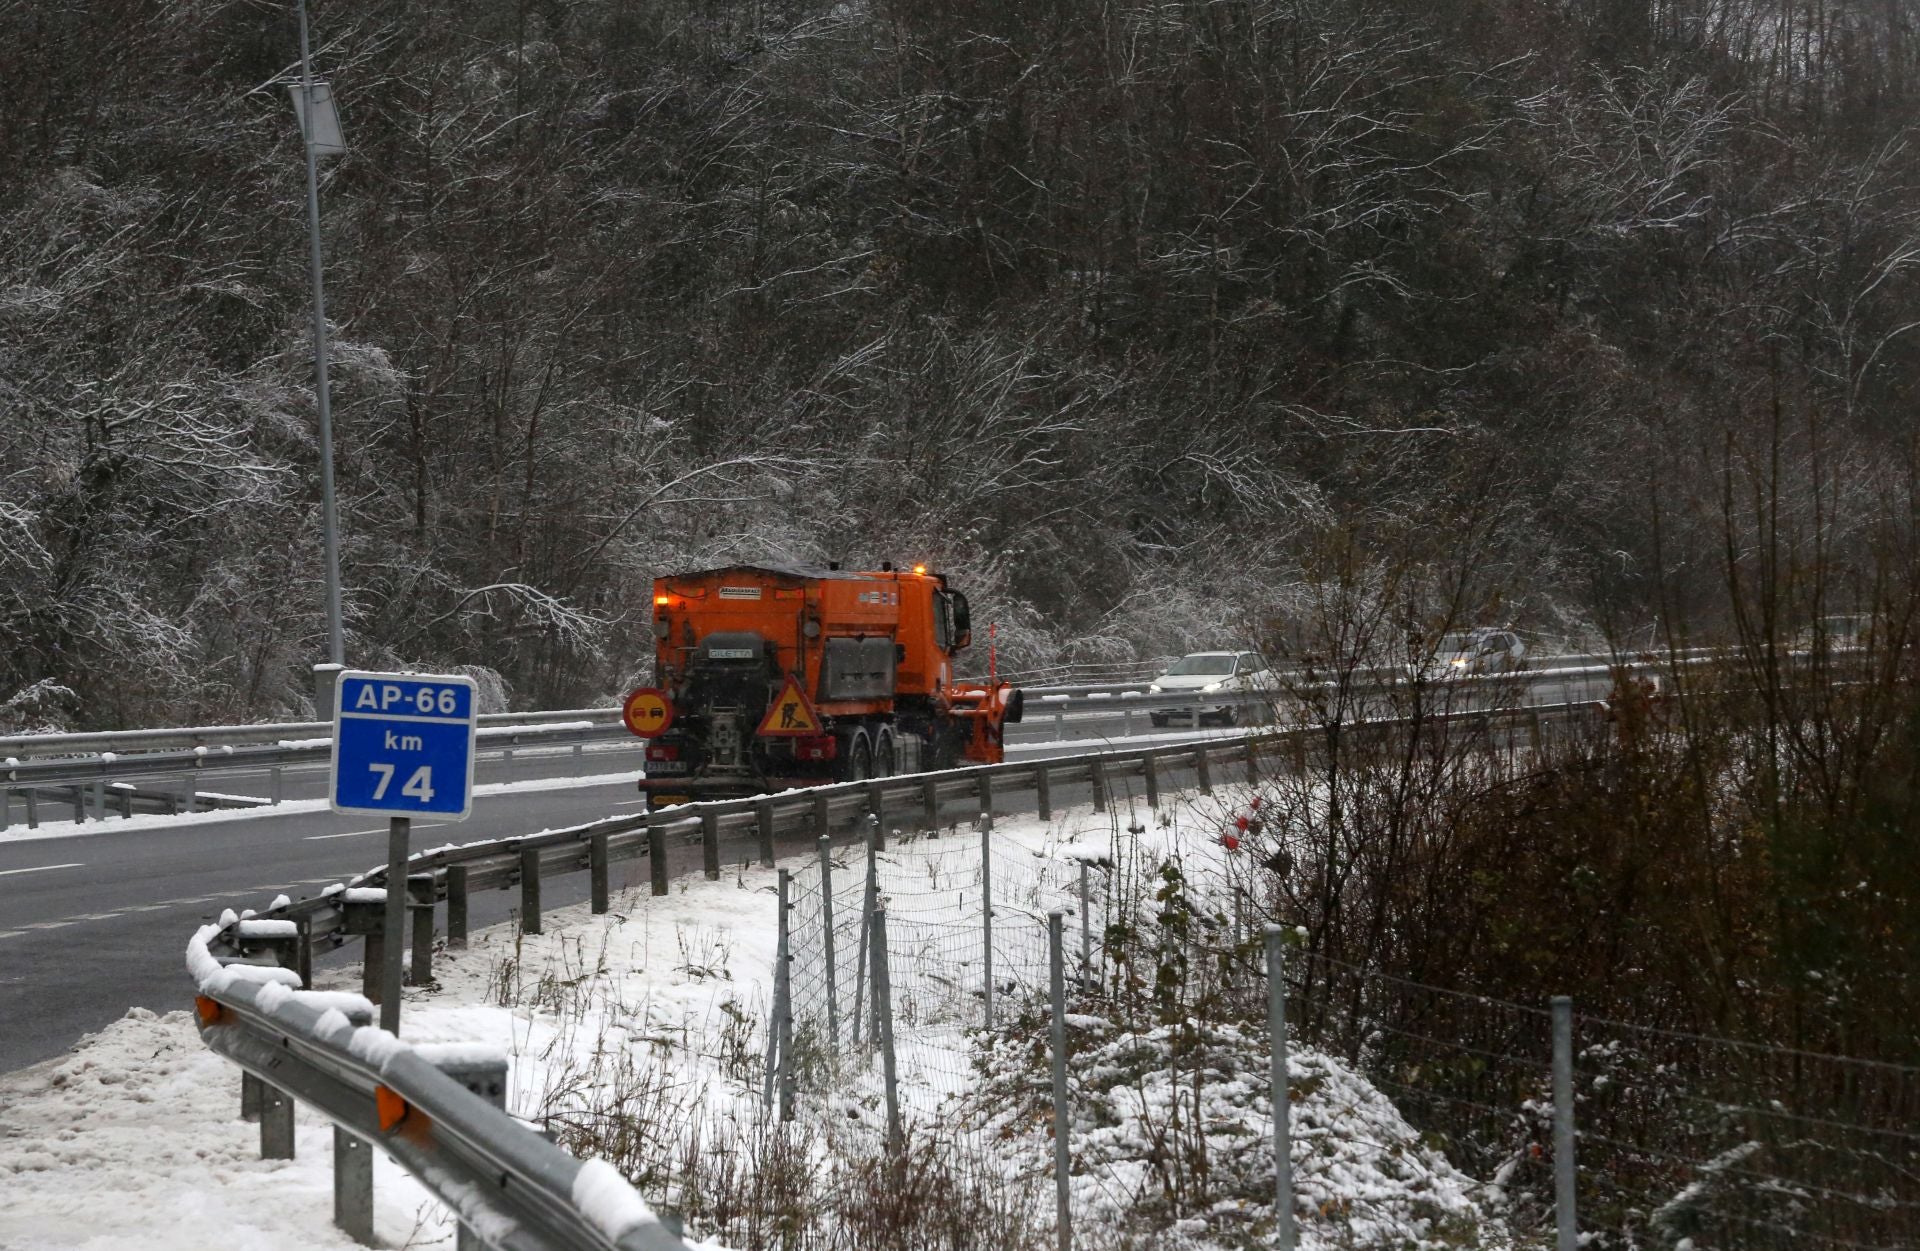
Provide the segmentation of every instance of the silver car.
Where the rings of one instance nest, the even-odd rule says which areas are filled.
[[[1469,630],[1449,632],[1441,637],[1425,674],[1430,678],[1446,678],[1465,675],[1512,671],[1520,667],[1526,653],[1525,643],[1512,630],[1482,627]]]
[[[1173,720],[1190,721],[1217,720],[1228,725],[1253,716],[1260,708],[1256,697],[1268,695],[1277,688],[1277,678],[1262,656],[1255,652],[1220,651],[1192,653],[1175,662],[1149,685],[1149,694],[1159,696],[1188,693],[1225,698],[1197,699],[1192,707],[1159,707],[1149,713],[1154,726],[1166,726]]]

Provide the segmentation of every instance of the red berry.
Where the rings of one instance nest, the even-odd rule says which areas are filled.
[[[1232,851],[1237,850],[1240,844],[1238,838],[1234,835],[1230,833],[1224,836],[1222,841],[1227,850]]]

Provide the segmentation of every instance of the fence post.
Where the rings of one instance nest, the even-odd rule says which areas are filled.
[[[666,896],[669,892],[667,839],[664,826],[650,821],[647,828],[652,896]]]
[[[272,805],[278,805],[283,802],[283,786],[282,767],[277,765],[270,768],[270,797]]]
[[[831,818],[829,796],[824,789],[816,789],[813,798],[813,806],[812,811],[815,837],[829,835]]]
[[[310,919],[302,918],[297,921],[298,931],[298,939],[296,947],[296,971],[300,978],[302,989],[313,989],[312,968],[312,955],[313,949]]]
[[[447,941],[449,949],[464,948],[468,945],[468,909],[469,893],[468,866],[456,864],[446,867],[447,911]]]
[[[540,863],[540,850],[536,847],[523,847],[520,852],[521,894],[521,932],[527,934],[542,934]]]
[[[772,800],[762,800],[755,804],[756,831],[758,836],[760,865],[764,868],[772,868],[775,862],[774,837],[774,818]]]
[[[1290,1135],[1290,1102],[1283,948],[1284,930],[1280,925],[1268,924],[1265,930],[1265,937],[1269,994],[1270,1059],[1270,1093],[1273,1121],[1272,1141],[1275,1173],[1275,1217],[1280,1251],[1293,1251],[1295,1244],[1295,1226],[1292,1191]]]
[[[861,1042],[863,1023],[863,1007],[866,1002],[866,983],[869,961],[871,917],[877,904],[877,857],[870,830],[866,842],[867,872],[863,890],[856,964],[856,983],[851,1022],[852,1041],[856,1044]]]
[[[383,999],[382,982],[382,970],[384,966],[384,935],[378,930],[365,935],[363,941],[362,994],[372,1002],[378,1003]]]
[[[82,783],[75,783],[73,791],[72,805],[73,813],[72,819],[77,824],[83,824],[86,819],[86,785]]]
[[[430,879],[424,901],[415,901],[412,906],[411,976],[414,986],[426,986],[432,979],[432,937],[434,929],[434,905]]]
[[[134,784],[124,783],[119,785],[118,796],[120,812],[123,819],[131,820],[133,816],[133,797],[135,788]],[[0,820],[0,828],[4,828],[4,820]],[[274,802],[279,803],[277,797]]]
[[[838,1044],[838,1014],[833,919],[833,886],[830,838],[823,837],[818,840],[820,874],[822,932],[828,1025],[828,1041],[830,1048]]]
[[[783,1122],[792,1120],[796,1078],[793,1051],[791,963],[791,874],[783,868],[780,872],[778,940],[777,957],[779,986],[777,1022],[779,1057],[779,1119]]]
[[[983,935],[983,997],[985,1026],[990,1029],[994,1026],[993,929],[992,922],[991,849],[992,827],[990,817],[981,832],[981,896]]]
[[[373,1161],[370,1145],[340,1126],[334,1126],[333,1138],[334,1224],[360,1245],[373,1246]]]
[[[787,966],[784,957],[786,949],[788,915],[786,908],[789,885],[789,870],[781,869],[778,874],[778,884],[776,930],[777,934],[774,968],[773,996],[768,1022],[768,1041],[764,1089],[764,1105],[773,1108],[780,1069],[783,1063],[780,1046],[780,1021],[783,1007],[782,998],[788,989],[785,980]]]
[[[1056,908],[1048,913],[1049,964],[1050,980],[1053,1125],[1058,1251],[1072,1251],[1070,1193],[1070,1124],[1066,1071],[1065,1005],[1063,936],[1063,913]]]
[[[719,813],[709,807],[701,812],[701,827],[703,868],[706,880],[717,881],[720,876],[719,830]]]
[[[93,801],[96,821],[106,821],[108,814],[106,795],[106,783],[104,777],[94,780],[93,787]]]
[[[1260,781],[1257,752],[1255,743],[1249,738],[1245,748],[1247,781],[1249,785],[1257,785]]]
[[[1572,1002],[1569,996],[1556,996],[1551,999],[1552,1044],[1553,1144],[1557,1251],[1576,1251],[1578,1243],[1577,1230],[1574,1112],[1572,1078]]]
[[[922,795],[923,819],[927,828],[931,829],[937,826],[939,821],[939,803],[936,776],[930,772],[923,776],[921,785]]]
[[[990,825],[994,809],[993,781],[990,773],[983,770],[975,775],[979,810],[986,816]]]
[[[876,852],[886,850],[885,828],[876,816],[869,814],[866,820],[872,845]]]
[[[37,829],[39,824],[37,809],[37,798],[35,793],[32,789],[28,789],[23,792],[23,797],[25,805],[28,829]]]
[[[866,791],[866,797],[870,821],[879,829],[884,831],[886,827],[885,814],[884,783],[877,781],[869,782]]]
[[[589,857],[591,910],[594,915],[604,914],[610,910],[610,833],[598,832],[589,836]]]
[[[1209,753],[1205,744],[1194,749],[1195,766],[1199,788],[1202,794],[1212,794]]]
[[[1158,809],[1160,799],[1157,766],[1157,753],[1150,751],[1143,754],[1141,762],[1147,802],[1152,809]]]
[[[1104,763],[1097,755],[1089,763],[1089,779],[1091,787],[1093,807],[1096,812],[1106,812],[1108,804],[1106,777]]]
[[[1052,815],[1050,787],[1050,771],[1044,763],[1038,763],[1034,770],[1034,783],[1039,819],[1048,821]]]
[[[885,908],[876,908],[872,917],[873,998],[875,1009],[875,1034],[881,1050],[887,1117],[887,1151],[897,1157],[903,1148],[903,1135],[899,1109],[894,1040],[890,996],[889,963]]]
[[[294,1103],[291,1096],[267,1083],[262,1082],[260,1096],[260,1147],[262,1159],[295,1159],[294,1116]]]
[[[261,1098],[263,1084],[259,1078],[243,1070],[241,1077],[241,1117],[243,1121],[257,1122],[260,1116]]]
[[[1091,970],[1089,865],[1083,859],[1079,867],[1079,881],[1081,936],[1081,949],[1083,976],[1090,974]]]

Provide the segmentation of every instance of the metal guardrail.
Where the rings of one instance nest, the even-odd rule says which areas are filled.
[[[355,997],[358,1019],[370,1022],[385,943],[401,936],[384,934],[386,871],[383,866],[298,903],[280,902],[263,917],[227,917],[198,931],[188,949],[203,1039],[259,1081],[262,1144],[292,1149],[291,1095],[324,1112],[336,1125],[336,1221],[371,1238],[371,1173],[355,1141],[377,1143],[434,1190],[483,1241],[504,1251],[609,1248],[613,1251],[680,1251],[681,1241],[654,1218],[610,1166],[582,1165],[471,1093],[385,1033],[338,1011],[340,995],[306,997],[314,942],[363,936],[366,998]],[[1202,791],[1212,790],[1215,767],[1244,763],[1248,782],[1258,782],[1264,754],[1301,751],[1322,729],[1306,727],[1125,751],[1104,752],[831,785],[742,799],[697,803],[530,836],[435,849],[412,856],[404,886],[410,898],[413,984],[430,981],[436,906],[445,902],[447,946],[466,946],[468,897],[473,890],[520,885],[522,931],[542,931],[541,881],[552,872],[589,871],[592,912],[610,911],[610,864],[646,855],[654,895],[669,892],[669,834],[698,835],[704,876],[720,878],[722,838],[752,833],[761,864],[772,865],[778,839],[805,832],[818,836],[864,819],[883,843],[889,817],[916,806],[923,825],[938,827],[944,806],[965,799],[969,812],[996,811],[998,797],[1026,792],[1040,817],[1052,816],[1054,786],[1086,782],[1097,810],[1107,807],[1110,784],[1139,777],[1148,804],[1159,806],[1163,767],[1191,768]],[[1526,727],[1537,742],[1544,723],[1591,713],[1605,705],[1584,703],[1431,714],[1420,719],[1422,729]],[[1392,733],[1412,724],[1412,718],[1358,723],[1356,733]]]
[[[42,797],[33,788],[65,788],[54,802],[72,805],[75,821],[108,816],[109,785],[114,779],[182,777],[188,782],[183,802],[188,811],[197,807],[198,779],[215,772],[267,772],[270,804],[282,802],[280,769],[303,765],[323,765],[329,760],[331,723],[293,723],[267,726],[161,730],[0,740],[0,744],[39,740],[72,751],[109,741],[133,748],[179,736],[230,737],[263,736],[272,741],[208,743],[185,749],[112,751],[38,759],[0,758],[0,830],[12,822],[7,797],[12,791],[25,794],[28,826],[37,826]],[[1032,728],[1051,719],[1053,741],[1068,740],[1073,718],[1119,717],[1121,733],[1088,737],[1134,737],[1136,713],[1146,713],[1156,728],[1199,722],[1219,709],[1234,710],[1229,722],[1264,719],[1239,717],[1238,710],[1266,711],[1278,699],[1299,698],[1326,684],[1299,673],[1277,674],[1275,690],[1149,693],[1136,684],[1027,689],[1025,728],[1009,736],[1009,743],[1031,743],[1047,737]],[[620,723],[618,710],[592,709],[568,712],[483,715],[479,734],[482,750],[503,750],[509,757],[517,746],[573,746],[576,755],[589,743],[618,743],[638,747]],[[1456,691],[1576,680],[1609,681],[1617,664],[1610,658],[1560,657],[1575,664],[1433,679]],[[1404,672],[1367,670],[1345,675],[1344,698],[1381,701],[1408,684]],[[132,816],[132,789],[121,784],[112,788],[122,816]],[[1704,657],[1681,658],[1680,664],[1699,663]]]
[[[11,821],[6,805],[9,792],[20,791],[26,796],[28,826],[39,823],[33,788],[70,787],[75,820],[84,820],[91,800],[91,810],[103,820],[107,814],[107,790],[114,779],[183,776],[190,781],[183,800],[190,811],[195,805],[196,779],[215,772],[266,772],[269,776],[270,803],[281,803],[281,769],[305,765],[326,765],[332,753],[330,722],[321,738],[287,744],[201,746],[186,750],[146,751],[122,755],[115,752],[39,760],[0,759],[0,830]],[[582,718],[545,724],[493,724],[477,731],[478,751],[510,754],[518,747],[574,747],[576,756],[587,745],[606,742],[636,743],[621,725],[603,726]],[[124,816],[131,816],[131,790],[116,788]]]
[[[231,726],[182,727],[67,734],[19,735],[0,737],[0,758],[72,756],[112,753],[283,744],[331,737],[332,721],[292,723],[267,723]],[[598,726],[619,726],[621,717],[619,708],[483,714],[477,718],[480,730],[512,726],[529,726],[560,722],[590,722]]]
[[[376,1145],[402,1165],[454,1213],[462,1228],[461,1247],[482,1243],[498,1251],[686,1251],[684,1240],[666,1227],[611,1164],[576,1159],[370,1021],[372,1004],[336,994],[313,994],[292,988],[283,969],[222,965],[206,948],[218,925],[203,927],[188,946],[187,964],[197,983],[196,1014],[203,1042],[257,1080],[263,1155],[292,1158],[292,1100],[306,1103],[335,1123],[335,1221],[367,1244],[372,1240],[372,1172],[367,1144]]]
[[[69,734],[31,734],[0,737],[0,760],[94,755],[104,753],[151,753],[169,750],[291,744],[330,737],[331,721],[164,728]],[[481,715],[478,720],[481,730],[507,726],[530,726],[558,722],[589,722],[612,729],[621,725],[621,711],[616,707]],[[1110,696],[1132,691],[1145,692],[1153,676],[1134,678],[1105,677],[1076,684],[1022,685],[1029,700]],[[1664,662],[1671,657],[1665,652],[1627,654],[1596,653],[1530,658],[1524,671]],[[1719,649],[1697,648],[1671,654],[1674,660],[1716,655]],[[1305,671],[1293,670],[1278,675],[1282,683],[1306,679]],[[1375,679],[1384,681],[1402,669],[1367,670]],[[1019,674],[1002,674],[1003,679],[1019,679]]]
[[[1106,804],[1106,788],[1115,781],[1139,779],[1149,804],[1158,805],[1163,767],[1191,768],[1203,790],[1211,790],[1214,767],[1244,762],[1250,780],[1257,778],[1260,754],[1299,749],[1321,732],[1311,726],[1209,738],[1177,744],[1048,758],[819,786],[754,797],[693,803],[546,832],[418,852],[410,858],[407,881],[415,983],[429,980],[436,907],[444,903],[447,943],[457,947],[467,942],[469,898],[474,891],[519,887],[521,924],[532,934],[541,931],[541,881],[552,874],[589,871],[591,907],[597,914],[609,909],[612,864],[647,857],[654,894],[668,892],[670,841],[675,835],[701,846],[702,871],[712,881],[721,876],[721,843],[751,837],[762,865],[771,865],[777,840],[803,831],[819,835],[865,818],[884,834],[890,821],[915,810],[921,826],[936,826],[946,805],[968,798],[971,812],[994,809],[997,797],[1025,792],[1042,818],[1052,815],[1052,789],[1061,784],[1089,783],[1099,808]],[[383,942],[386,871],[381,865],[309,899],[284,904],[262,916],[296,922],[293,933],[275,937],[249,936],[230,926],[218,939],[220,952],[233,959],[266,960],[307,975],[315,943],[363,936],[373,949]],[[1599,700],[1429,714],[1418,719],[1424,726],[1525,726],[1537,733],[1542,723],[1606,708]],[[1355,722],[1355,732],[1392,732],[1413,720],[1398,718]],[[365,992],[377,996],[378,958],[369,951]]]

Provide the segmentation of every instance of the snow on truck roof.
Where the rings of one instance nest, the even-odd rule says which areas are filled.
[[[681,572],[661,575],[662,579],[669,581],[699,579],[735,573],[765,574],[801,580],[864,580],[888,575],[875,571],[834,570],[825,567],[796,564],[738,564],[703,570]]]

